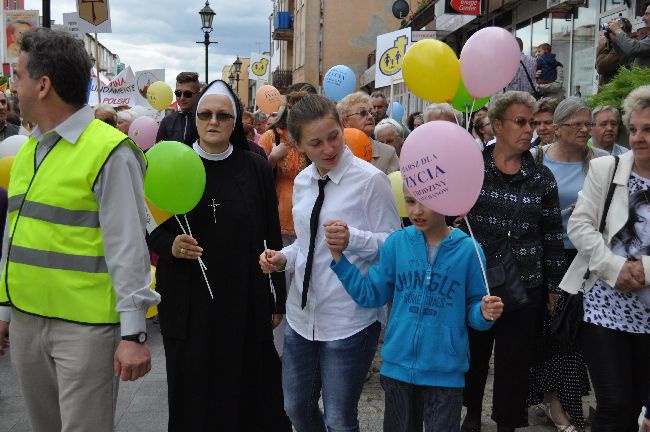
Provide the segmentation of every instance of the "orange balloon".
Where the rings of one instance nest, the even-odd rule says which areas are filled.
[[[6,156],[1,158],[0,159],[0,187],[5,188],[3,189],[8,189],[10,177],[10,172],[16,156]]]
[[[344,138],[347,145],[355,156],[364,160],[370,162],[372,158],[372,140],[362,131],[355,128],[344,128]]]
[[[264,85],[257,90],[256,95],[256,102],[260,109],[267,114],[270,114],[278,111],[280,107],[284,102],[284,98],[276,88],[270,85]]]

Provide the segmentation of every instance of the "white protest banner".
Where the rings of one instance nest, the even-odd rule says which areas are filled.
[[[99,104],[98,93],[97,94],[98,83],[97,85],[98,79],[96,67],[92,67],[90,77],[91,78],[88,91],[88,105],[95,106]],[[100,73],[99,78],[103,86],[108,85],[109,81],[104,75]]]
[[[107,104],[113,106],[128,106],[130,107],[135,105],[137,92],[135,77],[130,67],[127,67],[111,81],[107,83],[102,82],[101,89],[101,103]],[[90,88],[89,100],[88,105],[97,105],[97,78],[94,76]]]
[[[377,36],[375,79],[375,87],[378,88],[388,86],[392,83],[397,83],[402,81],[402,66],[403,58],[409,46],[411,37],[411,28],[410,27]]]
[[[149,86],[155,82],[160,81],[165,81],[165,69],[152,69],[150,70],[135,71],[135,76],[137,87],[137,91],[135,99],[135,105],[143,106],[151,109],[151,107],[146,98],[146,94]]]
[[[78,25],[81,32],[84,33],[112,33],[110,14],[109,0],[77,0],[77,13],[79,17]]]
[[[79,17],[77,13],[63,13],[63,19],[65,30],[76,38],[83,41],[84,39],[84,33],[80,31],[79,26]]]
[[[257,53],[251,53],[251,57],[249,71],[249,80],[259,80],[267,82],[269,81],[270,61],[270,56],[265,55]]]

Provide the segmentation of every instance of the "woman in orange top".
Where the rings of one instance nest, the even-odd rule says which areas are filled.
[[[276,192],[278,196],[280,221],[284,246],[292,244],[296,237],[292,215],[292,197],[294,180],[298,173],[311,163],[304,153],[299,151],[294,140],[288,135],[286,123],[288,109],[283,105],[278,113],[278,118],[260,138],[259,144],[266,152],[275,174]],[[296,102],[308,93],[293,93],[287,97],[289,110],[291,104]]]

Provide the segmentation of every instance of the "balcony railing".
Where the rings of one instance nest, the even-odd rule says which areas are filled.
[[[272,72],[271,77],[271,81],[273,86],[277,88],[280,92],[284,92],[292,83],[292,71],[288,70],[281,70],[277,70]]]

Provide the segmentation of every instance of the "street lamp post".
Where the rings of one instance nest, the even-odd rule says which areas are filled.
[[[208,85],[208,49],[210,44],[216,44],[216,41],[210,41],[210,34],[213,29],[212,24],[215,13],[210,7],[208,0],[206,0],[205,5],[199,12],[200,18],[201,16],[202,25],[201,29],[204,33],[204,41],[198,41],[195,43],[201,43],[205,45],[205,81]]]
[[[234,86],[235,81],[235,77],[232,70],[231,70],[228,78],[229,84],[231,88]]]
[[[237,58],[233,64],[236,82],[236,89],[238,96],[239,94],[239,88],[238,88],[240,77],[240,73],[242,65],[242,62],[238,56],[237,57]]]

